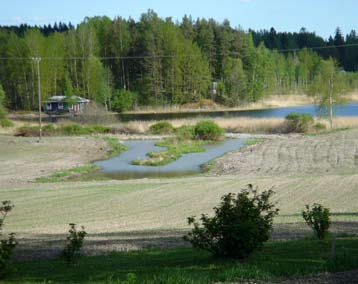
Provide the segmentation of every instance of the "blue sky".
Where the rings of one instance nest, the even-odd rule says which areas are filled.
[[[236,27],[240,26],[244,29],[268,29],[273,26],[277,31],[298,31],[302,27],[306,27],[310,31],[314,31],[325,38],[334,33],[335,28],[339,26],[344,33],[349,33],[352,28],[358,30],[358,21],[357,17],[358,5],[358,0],[215,0],[183,0],[179,1],[169,0],[102,0],[98,1],[90,0],[0,0],[0,25],[8,25],[24,23],[41,25],[60,21],[78,24],[85,16],[106,15],[112,18],[116,16],[138,19],[143,12],[152,9],[162,17],[171,17],[175,20],[180,20],[184,14],[191,15],[194,19],[198,17],[213,18],[220,22],[226,18],[230,21],[232,26]]]

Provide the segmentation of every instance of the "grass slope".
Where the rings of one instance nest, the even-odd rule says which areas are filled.
[[[175,284],[186,283],[199,284],[216,283],[220,281],[236,281],[240,279],[257,279],[270,280],[285,277],[330,271],[334,272],[353,269],[358,267],[358,237],[353,237],[337,238],[336,247],[337,254],[334,262],[330,261],[330,255],[331,241],[303,240],[298,241],[272,242],[267,243],[262,250],[255,253],[248,259],[243,261],[219,259],[212,257],[209,253],[186,248],[171,250],[158,250],[124,253],[113,253],[106,256],[82,257],[74,265],[69,267],[61,260],[43,260],[20,262],[14,264],[16,271],[8,280],[1,283],[129,283],[124,280],[132,279],[133,283],[144,283],[153,284],[162,283]]]

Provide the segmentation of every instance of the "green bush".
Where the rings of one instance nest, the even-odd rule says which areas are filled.
[[[325,130],[326,129],[326,125],[322,123],[317,123],[313,126],[316,131]]]
[[[224,133],[224,130],[213,121],[209,120],[205,120],[197,123],[194,128],[194,133],[195,139],[204,140],[211,140],[215,141],[221,139]]]
[[[136,95],[135,93],[125,90],[121,89],[116,91],[114,95],[112,97],[111,106],[112,110],[119,112],[127,111],[133,107]]]
[[[84,239],[87,234],[84,230],[84,226],[83,228],[82,226],[80,231],[77,231],[76,226],[76,224],[72,223],[69,224],[70,227],[66,241],[65,247],[62,252],[61,255],[66,261],[69,264],[73,262],[78,255],[83,245]]]
[[[10,201],[2,201],[0,207],[0,235],[1,239],[0,244],[0,278],[3,278],[9,271],[9,262],[14,249],[17,244],[14,233],[9,234],[8,238],[3,240],[2,235],[2,230],[6,217],[11,210],[12,210],[14,206],[12,205]]]
[[[12,121],[6,118],[2,119],[0,121],[0,126],[4,128],[12,127],[13,125]]]
[[[112,129],[109,127],[101,125],[92,125],[84,127],[89,133],[98,134],[103,134],[110,133]]]
[[[309,114],[303,113],[302,114],[296,113],[291,113],[286,116],[287,126],[287,132],[306,133],[313,125],[314,121],[313,117]]]
[[[309,205],[306,205],[306,210],[302,211],[302,215],[308,226],[310,226],[313,230],[318,239],[323,240],[327,234],[328,232],[329,227],[331,223],[330,218],[330,213],[328,208],[324,208],[321,204],[314,203],[311,210]]]
[[[90,131],[87,129],[77,124],[70,124],[61,128],[61,132],[66,135],[81,135],[90,134]]]
[[[205,214],[201,214],[200,223],[196,221],[195,217],[188,217],[188,223],[195,226],[189,234],[183,237],[187,240],[196,248],[206,250],[212,253],[216,256],[223,257],[239,258],[240,259],[248,257],[253,251],[261,247],[269,238],[274,216],[278,215],[278,209],[274,209],[274,204],[270,203],[270,198],[273,193],[272,189],[258,194],[251,184],[247,187],[237,194],[230,193],[223,196],[220,206],[214,208],[214,217],[209,217]]]
[[[154,124],[149,127],[150,132],[156,134],[169,134],[173,132],[174,130],[174,128],[172,124],[166,121],[162,121]]]
[[[194,139],[195,135],[194,126],[190,125],[184,125],[180,127],[176,129],[175,128],[175,133],[178,140],[190,140]]]

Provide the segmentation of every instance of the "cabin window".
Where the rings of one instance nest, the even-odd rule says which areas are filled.
[[[51,103],[47,103],[47,107],[46,105],[47,110],[52,110],[52,104]]]
[[[61,110],[64,108],[63,103],[58,103],[58,109]]]

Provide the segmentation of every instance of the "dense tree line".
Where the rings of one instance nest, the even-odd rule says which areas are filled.
[[[173,22],[171,18],[162,19],[152,11],[148,11],[137,21],[131,19],[100,17],[87,18],[75,28],[70,24],[40,27],[19,26],[19,29],[12,27],[0,27],[0,82],[6,94],[6,104],[12,110],[37,108],[37,79],[36,66],[31,57],[41,57],[41,88],[43,99],[56,94],[63,94],[67,96],[78,95],[94,100],[104,105],[109,109],[124,110],[134,105],[161,105],[182,104],[210,99],[228,106],[235,106],[244,102],[256,101],[267,95],[306,92],[315,80],[322,72],[326,56],[312,50],[303,48],[296,52],[282,52],[270,49],[296,48],[295,44],[276,47],[274,43],[270,45],[265,37],[266,32],[258,33],[231,28],[229,21],[219,23],[211,19],[200,19],[194,20],[185,15],[180,23]],[[355,73],[345,72],[343,77],[349,88],[356,88],[358,79]],[[351,64],[357,64],[358,60],[353,58]],[[325,41],[311,45],[325,45]],[[310,34],[301,30],[300,34]],[[341,62],[339,56],[337,62]]]
[[[308,32],[304,27],[298,33],[278,32],[273,28],[269,30],[255,31],[251,30],[256,47],[263,41],[267,48],[277,50],[284,50],[308,48],[314,48],[317,53],[325,59],[333,58],[347,71],[358,71],[358,33],[353,29],[348,35],[344,36],[339,28],[336,29],[334,37],[331,36],[326,40],[312,32]],[[346,47],[342,47],[342,45],[347,45]]]

